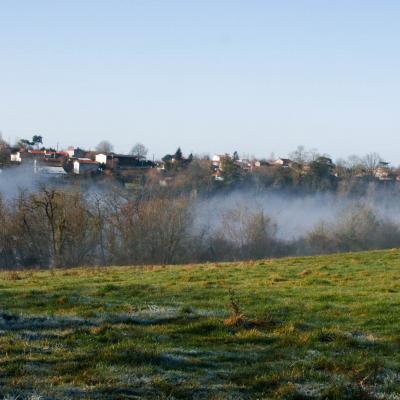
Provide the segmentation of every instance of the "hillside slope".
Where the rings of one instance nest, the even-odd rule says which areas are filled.
[[[400,309],[400,252],[396,250],[302,258],[293,258],[242,263],[154,267],[81,268],[68,270],[0,273],[0,397],[82,399],[166,398],[227,399],[267,398],[286,399],[398,399],[400,391],[399,315]]]

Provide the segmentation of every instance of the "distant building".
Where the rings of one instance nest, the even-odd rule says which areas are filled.
[[[282,158],[278,158],[278,159],[271,162],[272,165],[277,166],[284,167],[289,168],[287,167],[292,167],[293,163],[293,161],[289,159]]]
[[[224,161],[227,160],[231,159],[231,156],[228,154],[225,154],[221,155],[214,155],[212,158],[212,166],[214,170],[221,169],[221,167]]]
[[[218,168],[219,168],[221,164],[224,157],[226,157],[226,155],[214,155],[212,158],[212,166]]]
[[[255,160],[253,163],[254,168],[267,167],[271,166],[271,164],[265,160]]]
[[[10,160],[11,162],[20,163],[22,162],[21,152],[19,151],[15,152],[12,152],[10,155]]]
[[[240,167],[243,171],[252,171],[253,167],[253,162],[247,159],[240,159],[235,161],[235,164]]]
[[[376,178],[382,181],[388,181],[393,180],[393,174],[389,166],[389,163],[381,161],[378,166],[374,174],[375,178]]]
[[[33,162],[36,160],[58,159],[67,157],[67,153],[63,152],[57,152],[52,150],[42,149],[44,150],[26,149],[21,148],[17,151],[12,151],[10,157],[10,161],[19,163],[28,162]]]
[[[98,171],[100,166],[99,162],[95,161],[85,158],[77,158],[73,163],[73,173],[81,175],[94,173]]]
[[[110,153],[100,153],[95,156],[95,161],[109,169],[117,170],[132,169],[151,168],[155,166],[153,162],[145,160],[141,157],[136,156],[132,155],[126,155]]]
[[[50,177],[58,178],[65,177],[67,176],[67,172],[65,171],[63,167],[57,166],[39,166],[35,168],[35,173],[36,173]]]
[[[71,145],[66,151],[67,155],[68,153],[69,158],[84,158],[86,155],[86,151],[83,150],[78,147],[79,148],[72,147]]]
[[[112,156],[105,153],[100,153],[95,156],[95,160],[100,164],[107,166],[107,162],[111,163],[112,159]]]

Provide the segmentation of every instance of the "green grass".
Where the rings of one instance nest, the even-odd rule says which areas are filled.
[[[16,398],[97,399],[185,399],[400,399],[400,252],[396,250],[238,263],[156,267],[133,267],[87,268],[50,271],[0,272],[0,398]],[[230,294],[233,290],[233,301],[239,305],[241,317],[232,315]]]

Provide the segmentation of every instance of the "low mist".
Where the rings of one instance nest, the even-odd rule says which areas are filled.
[[[211,233],[219,228],[222,219],[225,213],[236,208],[244,208],[250,210],[262,211],[272,219],[277,227],[277,237],[282,240],[296,240],[310,232],[318,224],[322,223],[332,224],[338,217],[356,206],[365,206],[374,211],[379,217],[391,220],[396,223],[400,222],[400,205],[392,192],[383,189],[377,192],[373,192],[364,197],[354,197],[342,196],[331,193],[303,194],[295,194],[288,192],[279,192],[267,191],[259,193],[249,190],[238,190],[228,194],[217,195],[205,200],[199,200],[194,206],[195,224],[196,228],[200,230],[209,229]]]
[[[35,174],[32,166],[22,165],[17,168],[7,168],[0,171],[0,193],[3,198],[10,199],[14,198],[22,191],[31,192],[37,190],[44,185],[49,185],[55,181],[48,177],[39,174]]]
[[[240,190],[194,197],[187,194],[153,191],[136,193],[108,185],[49,184],[52,180],[22,169],[0,173],[0,268],[64,267],[84,265],[139,265],[248,260],[295,255],[305,255],[400,247],[400,206],[397,200],[399,196],[396,187],[366,190],[364,196],[353,196],[328,193],[305,194],[268,190],[264,191]],[[19,202],[13,201],[18,196]]]

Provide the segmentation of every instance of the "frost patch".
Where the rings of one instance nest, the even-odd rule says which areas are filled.
[[[3,397],[2,400],[43,400],[46,399],[42,396],[37,394],[23,395],[19,395],[21,394],[15,395],[11,394]]]
[[[108,314],[104,314],[98,315],[102,318],[108,322],[115,323],[135,324],[146,325],[152,324],[169,322],[174,320],[180,317],[180,313],[179,309],[171,307],[152,306],[148,306],[147,308],[140,310],[127,313]]]
[[[327,386],[321,383],[306,383],[304,384],[295,384],[296,389],[299,394],[305,397],[313,398],[317,398],[321,396],[322,392],[326,387]]]
[[[380,340],[371,334],[369,334],[361,332],[352,332],[347,334],[348,336],[349,337],[356,340],[361,343],[369,344],[373,344]]]
[[[317,350],[308,350],[306,354],[306,356],[305,358],[309,360],[312,360],[319,357],[321,354],[321,352]]]
[[[168,363],[166,364],[179,365],[184,363],[186,364],[190,364],[191,361],[190,358],[186,357],[181,355],[168,353],[165,353],[161,355],[161,357],[162,359]]]
[[[162,306],[150,304],[139,310],[126,313],[108,314],[99,314],[99,317],[111,323],[120,323],[145,325],[165,323],[171,322],[180,318],[193,319],[201,317],[211,317],[216,315],[216,313],[211,311],[191,309],[183,313],[182,308],[169,306]]]

